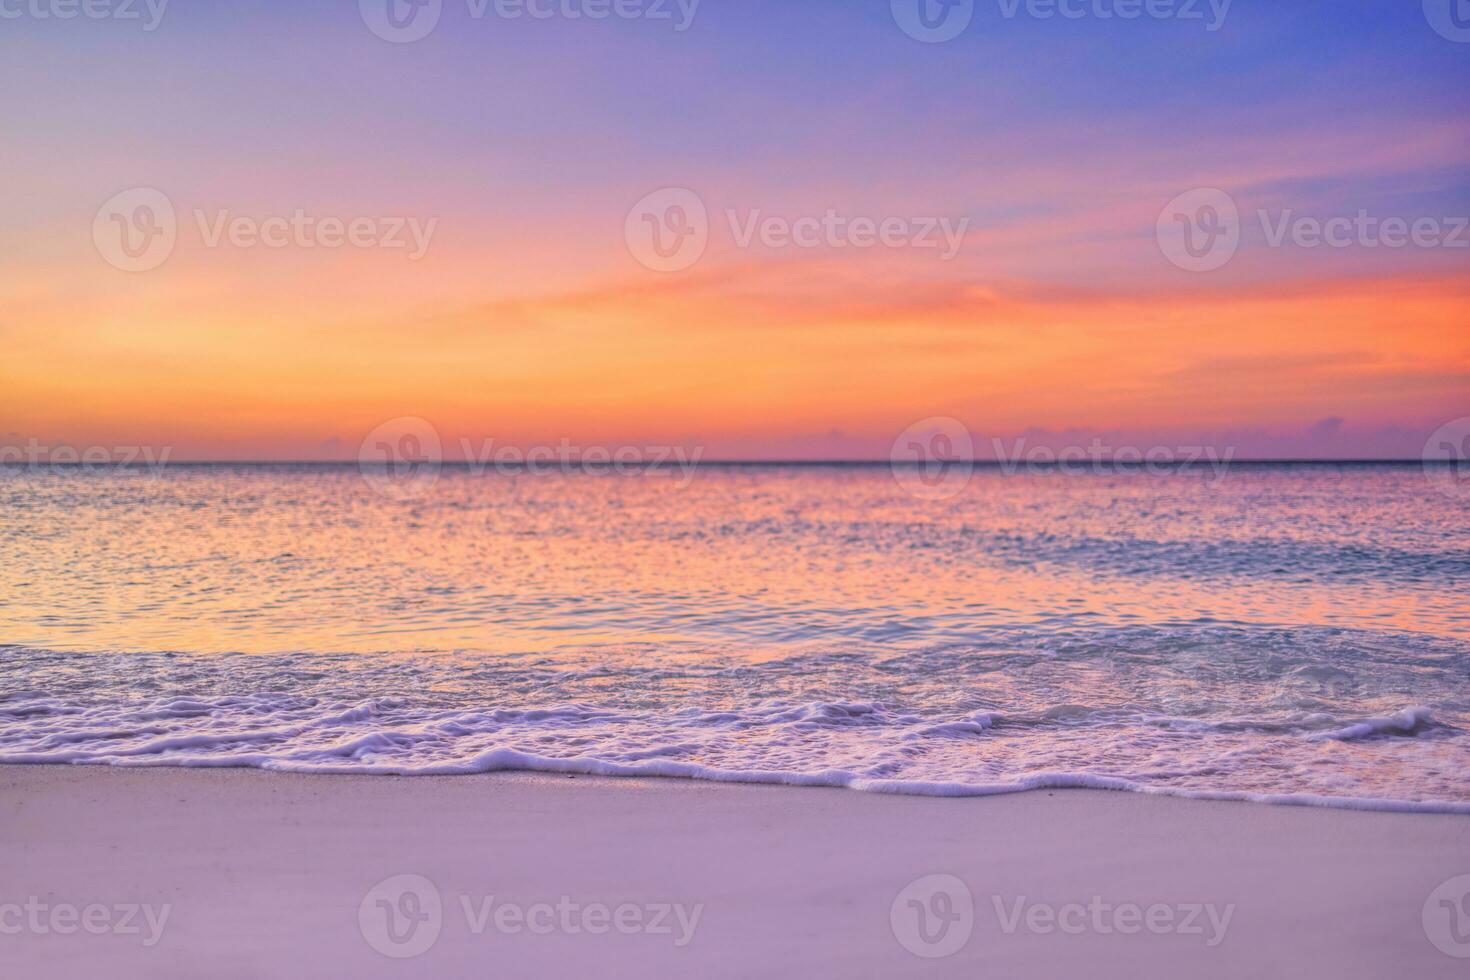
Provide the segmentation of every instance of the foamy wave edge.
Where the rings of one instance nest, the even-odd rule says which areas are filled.
[[[592,759],[542,757],[508,748],[495,748],[466,761],[419,766],[321,765],[256,754],[226,757],[68,758],[71,753],[27,753],[0,755],[0,765],[96,765],[121,767],[246,768],[275,772],[320,775],[423,776],[452,776],[507,772],[581,775],[620,778],[665,778],[727,783],[846,789],[861,792],[930,797],[962,798],[996,796],[1052,789],[1082,789],[1126,792],[1197,800],[1368,811],[1470,815],[1470,802],[1409,800],[1198,790],[1151,786],[1118,777],[1086,773],[1038,773],[1010,783],[978,784],[955,782],[873,779],[839,769],[808,773],[773,770],[724,770],[661,759],[629,764]]]

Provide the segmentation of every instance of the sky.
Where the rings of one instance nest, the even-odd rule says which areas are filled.
[[[903,431],[932,417],[956,418],[977,438],[1137,447],[1211,445],[1245,458],[1418,458],[1432,432],[1470,412],[1470,37],[1434,0],[1387,4],[1365,0],[1061,0],[974,0],[953,9],[906,0],[530,0],[477,0],[284,2],[94,0],[93,16],[61,17],[69,0],[0,0],[0,202],[0,445],[166,447],[175,459],[354,459],[370,432],[403,416],[429,420],[452,457],[458,444],[698,445],[707,459],[884,459]]]

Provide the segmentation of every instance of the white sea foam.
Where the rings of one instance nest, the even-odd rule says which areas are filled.
[[[284,693],[176,696],[129,702],[72,700],[36,689],[6,697],[0,721],[0,764],[64,763],[127,766],[250,767],[283,772],[415,776],[515,771],[674,778],[823,787],[927,796],[982,796],[1042,789],[1102,789],[1203,799],[1414,812],[1470,813],[1464,781],[1467,765],[1461,740],[1434,737],[1443,727],[1428,708],[1415,706],[1380,717],[1345,719],[1326,713],[1299,713],[1274,719],[1170,719],[1142,712],[1065,703],[1032,712],[966,711],[949,716],[900,708],[882,700],[789,702],[765,699],[707,710],[676,703],[673,709],[581,703],[486,708],[448,707],[408,697],[376,697],[354,702]],[[1436,771],[1453,774],[1451,781],[1403,780],[1404,795],[1394,795],[1381,770],[1384,758],[1395,759],[1411,776]],[[1322,770],[1322,744],[1342,745],[1330,773]],[[1391,753],[1380,757],[1374,739],[1394,744]]]
[[[468,775],[501,772],[525,772],[615,777],[678,778],[733,783],[842,788],[863,792],[940,797],[980,797],[1052,789],[1082,789],[1118,791],[1192,799],[1391,812],[1413,812],[1470,815],[1470,801],[1412,800],[1307,794],[1234,792],[1148,785],[1119,777],[1088,773],[1042,772],[1007,782],[981,783],[911,779],[874,779],[847,770],[793,771],[758,769],[724,769],[649,757],[683,752],[681,746],[645,752],[645,761],[617,762],[584,757],[543,757],[504,746],[463,761],[428,762],[412,765],[362,761],[345,765],[343,759],[360,760],[391,741],[381,734],[372,734],[333,748],[283,758],[257,753],[217,756],[166,754],[96,755],[82,752],[0,753],[0,764],[101,764],[123,766],[169,766],[185,768],[248,768],[304,774],[420,776]],[[193,746],[206,747],[202,739]]]
[[[1314,733],[1306,737],[1313,740],[1331,740],[1348,741],[1386,733],[1401,734],[1411,734],[1432,722],[1431,711],[1425,707],[1410,707],[1385,718],[1369,718],[1330,731]]]

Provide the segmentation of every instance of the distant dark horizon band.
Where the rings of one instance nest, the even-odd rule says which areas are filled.
[[[1213,459],[1152,461],[1144,460],[1122,460],[1106,457],[1085,457],[1073,459],[1041,461],[955,460],[925,462],[866,459],[853,460],[709,459],[664,462],[655,469],[680,465],[696,467],[873,467],[918,468],[937,465],[967,465],[975,468],[1012,469],[1052,469],[1099,463],[1121,468],[1241,466],[1418,465],[1450,466],[1463,465],[1454,460],[1430,460],[1415,458]],[[180,459],[122,462],[51,461],[47,460],[21,461],[0,459],[0,468],[66,467],[71,468],[154,468],[172,466],[265,466],[376,467],[390,464],[350,460],[231,459]],[[555,468],[563,462],[482,462],[467,460],[434,460],[425,461],[444,468],[486,469],[538,469]],[[611,469],[624,465],[611,460],[601,462],[570,458],[565,464]]]

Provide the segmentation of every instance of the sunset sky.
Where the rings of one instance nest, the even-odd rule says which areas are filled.
[[[886,458],[895,435],[926,416],[955,416],[978,435],[1068,442],[1096,432],[1115,444],[1230,445],[1240,457],[1418,457],[1428,434],[1470,407],[1470,48],[1432,30],[1419,2],[1235,0],[1218,31],[1198,20],[1007,17],[998,0],[977,3],[972,24],[954,40],[925,44],[903,33],[887,0],[703,0],[685,31],[673,19],[474,18],[464,0],[446,0],[438,27],[413,44],[375,37],[354,2],[172,0],[153,31],[129,20],[0,19],[0,139],[6,165],[0,231],[0,443],[170,446],[175,459],[351,459],[371,429],[400,415],[427,418],[445,435],[512,444],[699,444],[708,458]],[[820,217],[830,209],[848,219],[968,222],[956,257],[933,248],[742,245],[730,219]],[[391,248],[209,243],[219,213],[256,222],[300,210],[315,218],[434,221],[422,258]],[[1241,248],[1222,268],[1200,273],[1173,265],[1155,236],[1164,206],[1192,188],[1220,188],[1240,207]],[[641,265],[624,232],[634,203],[667,186],[692,190],[708,209],[708,250],[689,268],[664,273]],[[103,202],[135,187],[161,190],[177,211],[177,245],[157,268],[132,273],[111,265],[93,235]],[[1433,246],[1271,244],[1281,219],[1356,217],[1433,221],[1447,239]]]

